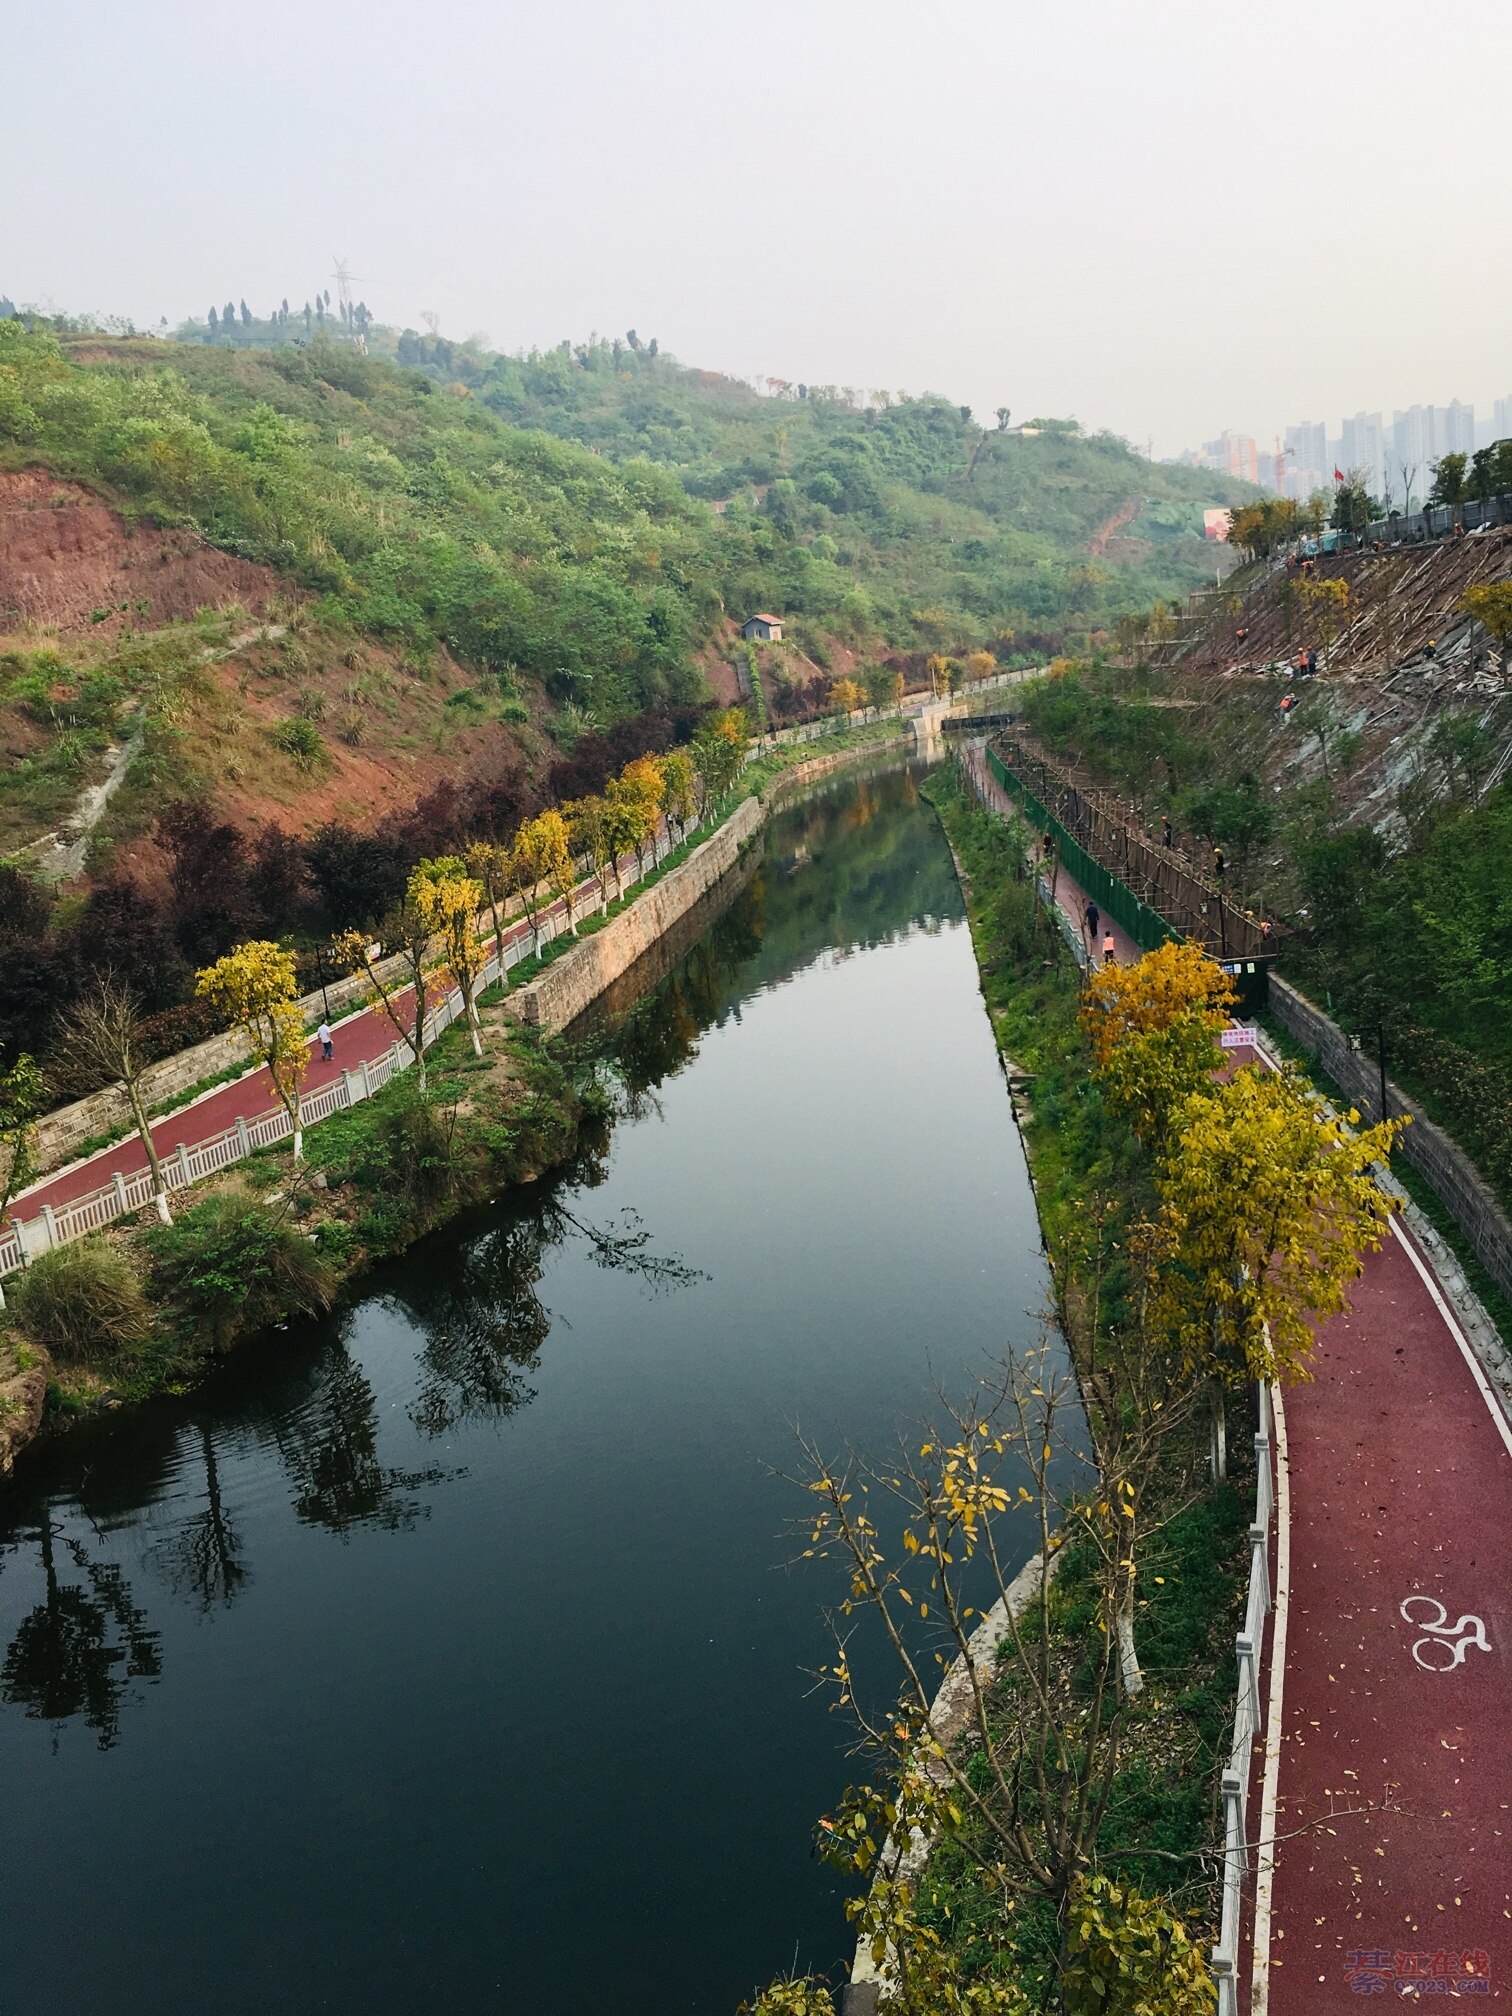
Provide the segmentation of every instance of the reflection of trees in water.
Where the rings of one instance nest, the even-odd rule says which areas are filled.
[[[337,1343],[321,1354],[308,1403],[272,1423],[274,1440],[295,1492],[294,1509],[301,1522],[322,1526],[344,1537],[357,1526],[398,1532],[411,1529],[430,1509],[417,1492],[444,1480],[448,1473],[438,1468],[407,1471],[383,1465],[377,1456],[377,1402],[365,1373]]]
[[[672,973],[628,1014],[614,1036],[614,1055],[633,1094],[662,1082],[690,1061],[702,1032],[755,993],[789,979],[827,951],[864,949],[890,942],[909,929],[962,914],[948,850],[932,819],[918,814],[918,776],[913,768],[896,768],[844,777],[777,816],[768,831],[766,860],[749,885]]]
[[[42,1510],[39,1536],[45,1596],[19,1625],[0,1668],[0,1699],[23,1708],[27,1716],[60,1724],[78,1715],[97,1734],[101,1749],[111,1748],[118,1739],[122,1706],[134,1681],[156,1679],[161,1671],[159,1642],[118,1566],[92,1559],[84,1544],[55,1527],[49,1507]],[[78,1579],[66,1579],[59,1548]]]
[[[203,1510],[180,1523],[153,1552],[156,1563],[163,1569],[174,1592],[191,1596],[203,1611],[230,1604],[251,1575],[244,1561],[242,1541],[224,1501],[215,1439],[206,1420],[197,1424],[205,1482]]]
[[[421,1384],[410,1414],[417,1428],[428,1435],[443,1434],[465,1418],[503,1418],[535,1397],[526,1377],[535,1370],[553,1319],[537,1293],[549,1250],[575,1232],[585,1240],[595,1265],[632,1275],[653,1291],[686,1285],[701,1276],[676,1258],[651,1251],[650,1236],[633,1210],[624,1210],[606,1225],[592,1224],[573,1213],[558,1190],[538,1194],[531,1214],[508,1219],[454,1254],[449,1268],[430,1270],[405,1296],[406,1307],[427,1336],[420,1358]],[[580,1184],[590,1172],[580,1167],[573,1175]]]
[[[552,1320],[537,1296],[547,1238],[541,1222],[525,1216],[503,1223],[449,1256],[447,1268],[426,1270],[404,1296],[407,1309],[426,1334],[420,1358],[421,1384],[409,1414],[417,1427],[429,1436],[444,1433],[465,1418],[503,1418],[535,1396],[526,1376],[535,1370]]]

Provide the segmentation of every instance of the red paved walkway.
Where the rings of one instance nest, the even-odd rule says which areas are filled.
[[[1248,2008],[1254,2016],[1289,2016],[1358,2009],[1362,1995],[1417,2002],[1512,2003],[1512,1429],[1402,1227],[1395,1223],[1380,1253],[1367,1256],[1347,1313],[1320,1328],[1311,1382],[1285,1393],[1289,1512],[1286,1540],[1285,1646],[1273,1815],[1264,1809],[1256,1771],[1248,1833],[1263,1844],[1259,1952]],[[972,765],[993,808],[1012,809],[981,763]],[[1073,920],[1083,897],[1062,870],[1058,895]]]
[[[1269,2008],[1273,2016],[1356,2008],[1361,1993],[1440,2000],[1458,1979],[1460,2000],[1512,2000],[1512,1700],[1507,1653],[1512,1617],[1512,1440],[1413,1259],[1406,1234],[1395,1233],[1366,1263],[1349,1312],[1319,1331],[1314,1382],[1286,1394],[1290,1471],[1290,1583],[1271,1918]]]
[[[1060,866],[1055,877],[1056,903],[1096,965],[1104,964],[1103,941],[1110,930],[1114,939],[1116,964],[1134,963],[1141,955],[1139,949],[1121,925],[1111,918],[1100,915],[1096,946],[1090,945],[1086,919],[1088,896],[1064,866]],[[967,747],[960,750],[962,760],[975,783],[981,800],[988,808],[1005,816],[1021,817],[1019,812],[987,766],[980,750]]]
[[[161,1157],[169,1157],[180,1144],[189,1147],[232,1129],[238,1117],[249,1121],[271,1110],[278,1102],[266,1069],[260,1068],[153,1124],[153,1139]],[[79,1164],[44,1178],[13,1201],[12,1217],[35,1219],[44,1203],[56,1208],[107,1186],[116,1172],[126,1177],[145,1169],[147,1157],[135,1133],[126,1139]],[[380,1006],[359,1012],[333,1024],[333,1060],[325,1063],[317,1040],[310,1041],[311,1064],[302,1085],[306,1096],[364,1061],[372,1062],[389,1050],[397,1039],[397,1032]],[[530,925],[516,919],[503,931],[506,947],[530,935]],[[412,994],[406,987],[396,998],[401,1018],[407,1017]],[[598,899],[578,894],[577,917],[591,914],[586,906]],[[542,911],[542,918],[560,915],[564,905],[558,900]],[[489,930],[483,938],[490,953],[494,942]]]

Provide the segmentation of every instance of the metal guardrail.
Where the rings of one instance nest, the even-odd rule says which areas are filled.
[[[0,1279],[17,1271],[44,1253],[97,1230],[153,1202],[152,1172],[145,1166],[128,1177],[118,1173],[103,1186],[59,1209],[43,1203],[37,1215],[23,1220],[13,1215],[0,1237]],[[170,1193],[183,1190],[264,1148],[291,1137],[294,1122],[281,1104],[192,1145],[181,1144],[161,1157],[165,1184]],[[333,1112],[347,1110],[371,1096],[414,1061],[410,1047],[396,1038],[389,1050],[352,1068],[300,1101],[301,1129],[318,1124]],[[566,913],[546,913],[537,932],[527,929],[504,946],[502,964],[496,947],[480,970],[479,988],[485,988],[566,931]],[[462,1013],[461,989],[452,987],[427,1011],[421,1047],[426,1048]],[[629,890],[642,878],[634,860],[621,864],[618,889]],[[700,827],[696,818],[683,829],[683,839]]]
[[[1251,1563],[1243,1630],[1235,1637],[1238,1694],[1229,1762],[1220,1779],[1225,1824],[1220,1935],[1210,1954],[1210,1966],[1217,1990],[1218,2016],[1239,2016],[1238,1966],[1244,1886],[1251,1869],[1247,1820],[1249,1783],[1254,1743],[1263,1726],[1260,1685],[1265,1622],[1273,1603],[1268,1550],[1275,1500],[1272,1460],[1273,1416],[1269,1384],[1257,1382],[1258,1430],[1254,1439],[1257,1472],[1255,1521],[1249,1527]]]

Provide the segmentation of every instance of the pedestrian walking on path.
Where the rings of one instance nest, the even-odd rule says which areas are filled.
[[[333,1033],[328,1022],[322,1021],[317,1032],[324,1061],[331,1061],[333,1057]]]
[[[1089,899],[1085,911],[1085,923],[1089,945],[1096,945],[1100,923],[1100,913],[1095,901]]]
[[[1117,963],[1115,938],[1111,927],[1105,935],[1103,942],[1103,962],[1105,967],[1112,967]]]

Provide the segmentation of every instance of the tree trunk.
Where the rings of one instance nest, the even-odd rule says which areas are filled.
[[[1143,1691],[1144,1683],[1135,1648],[1133,1621],[1133,1585],[1131,1576],[1127,1591],[1116,1615],[1116,1635],[1123,1683],[1126,1694],[1132,1698]]]
[[[165,1224],[172,1224],[172,1218],[167,1199],[167,1187],[161,1164],[152,1138],[150,1121],[142,1104],[139,1089],[135,1083],[127,1080],[127,1089],[135,1123],[146,1154],[153,1185],[153,1200],[160,1220]]]
[[[1226,1393],[1222,1382],[1215,1379],[1210,1386],[1211,1437],[1210,1444],[1210,1459],[1215,1482],[1227,1479],[1226,1415]]]

